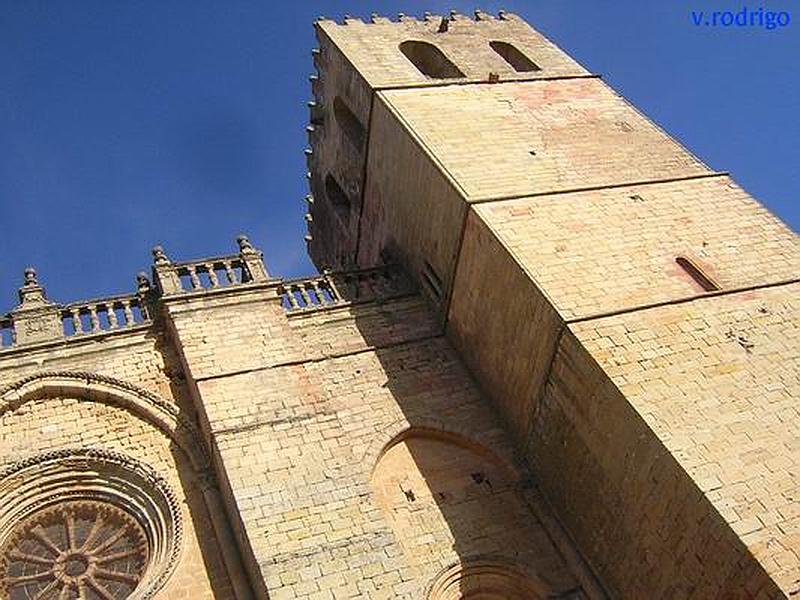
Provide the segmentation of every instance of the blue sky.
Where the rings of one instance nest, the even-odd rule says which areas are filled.
[[[312,272],[304,247],[305,133],[314,16],[328,16],[439,12],[454,8],[469,14],[477,5],[458,2],[281,2],[232,0],[216,1],[0,0],[0,313],[13,307],[24,267],[35,265],[51,299],[63,302],[133,290],[136,271],[149,270],[151,246],[162,242],[173,259],[233,253],[235,235],[245,231],[264,252],[272,274],[294,276]],[[800,230],[800,170],[797,165],[800,134],[800,5],[792,2],[643,2],[639,0],[538,0],[534,2],[484,2],[479,7],[493,13],[503,7],[522,16],[610,84],[715,169],[731,171],[736,180],[796,230]],[[695,27],[690,11],[740,10],[744,7],[790,11],[791,24],[780,29]]]

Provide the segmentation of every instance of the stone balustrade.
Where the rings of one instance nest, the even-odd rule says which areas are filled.
[[[341,272],[327,272],[315,277],[282,281],[278,291],[281,296],[284,309],[289,312],[312,310],[351,303],[378,300],[413,293],[413,285],[397,266],[385,265],[369,269]]]
[[[8,315],[0,317],[0,349],[12,346],[14,345],[14,333],[13,320]]]
[[[128,330],[151,322],[153,306],[159,299],[187,293],[208,292],[236,285],[276,281],[271,280],[263,264],[262,253],[254,247],[246,236],[237,237],[239,253],[234,255],[173,263],[159,245],[153,249],[152,284],[146,273],[142,272],[137,275],[137,289],[135,293],[114,296],[62,305],[48,300],[33,268],[26,269],[23,284],[19,291],[20,304],[7,315],[0,315],[0,350],[37,343],[51,342]]]
[[[174,267],[181,281],[183,291],[195,291],[245,283],[250,280],[250,276],[244,266],[243,262],[239,256],[229,256],[211,258],[188,262],[176,263]]]
[[[125,331],[150,324],[158,302],[188,295],[212,293],[237,286],[259,287],[254,284],[266,284],[264,288],[278,294],[284,309],[291,313],[396,297],[414,292],[413,285],[398,267],[390,265],[367,269],[343,272],[325,272],[319,276],[284,281],[270,278],[263,264],[261,252],[254,248],[245,235],[237,238],[239,254],[190,261],[172,262],[160,246],[153,249],[152,282],[145,272],[137,274],[137,292],[66,304],[58,304],[48,300],[33,268],[26,269],[24,282],[19,291],[20,304],[8,314],[0,316],[0,351],[35,343],[52,342]]]
[[[147,309],[141,298],[136,295],[126,295],[70,304],[62,307],[60,313],[62,319],[63,333],[65,337],[84,334],[90,334],[133,327],[151,321]]]
[[[246,236],[240,235],[237,239],[240,254],[173,263],[160,245],[153,249],[153,270],[157,287],[161,294],[167,296],[178,294],[203,291],[243,284],[267,282],[270,278],[264,266],[261,252],[254,247]]]

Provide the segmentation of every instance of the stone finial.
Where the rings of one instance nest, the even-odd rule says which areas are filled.
[[[146,273],[142,271],[137,274],[136,278],[137,284],[137,291],[140,295],[148,293],[151,289],[151,283]]]
[[[247,235],[241,234],[237,236],[236,240],[240,250],[240,253],[245,254],[257,254],[258,252],[252,244]]]
[[[39,284],[36,271],[33,267],[27,267],[24,271],[24,277],[23,284],[18,291],[21,306],[39,305],[48,304],[45,295],[44,290]]]
[[[16,341],[17,345],[54,340],[63,336],[63,330],[59,314],[59,307],[46,299],[44,288],[39,284],[35,268],[29,267],[24,270],[24,279],[23,284],[18,291],[20,302],[19,306],[12,311],[11,315],[14,326]]]
[[[165,253],[164,249],[160,244],[152,248],[153,262],[156,265],[167,265],[171,264],[171,262]]]
[[[182,286],[176,270],[165,252],[162,246],[158,245],[152,249],[153,261],[153,276],[158,288],[163,295],[169,295],[182,292]],[[137,282],[139,281],[137,276]]]
[[[246,235],[240,234],[236,239],[238,245],[240,250],[239,255],[249,276],[249,280],[253,282],[267,281],[269,277],[262,259],[262,253],[254,247]]]
[[[24,286],[38,286],[37,274],[35,268],[31,267],[27,267],[24,272]]]

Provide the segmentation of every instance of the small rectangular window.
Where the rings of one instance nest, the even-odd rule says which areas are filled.
[[[422,273],[422,281],[427,290],[433,298],[437,301],[441,300],[442,294],[442,280],[428,261],[424,261],[424,267]]]
[[[722,288],[709,277],[694,263],[689,259],[683,256],[677,256],[675,262],[686,272],[690,275],[695,282],[707,292],[720,290]]]

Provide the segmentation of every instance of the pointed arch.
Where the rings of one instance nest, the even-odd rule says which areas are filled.
[[[427,589],[426,600],[454,600],[478,598],[502,598],[506,600],[536,600],[551,597],[549,586],[534,573],[526,572],[521,566],[510,560],[491,556],[482,556],[462,560],[441,571]]]

